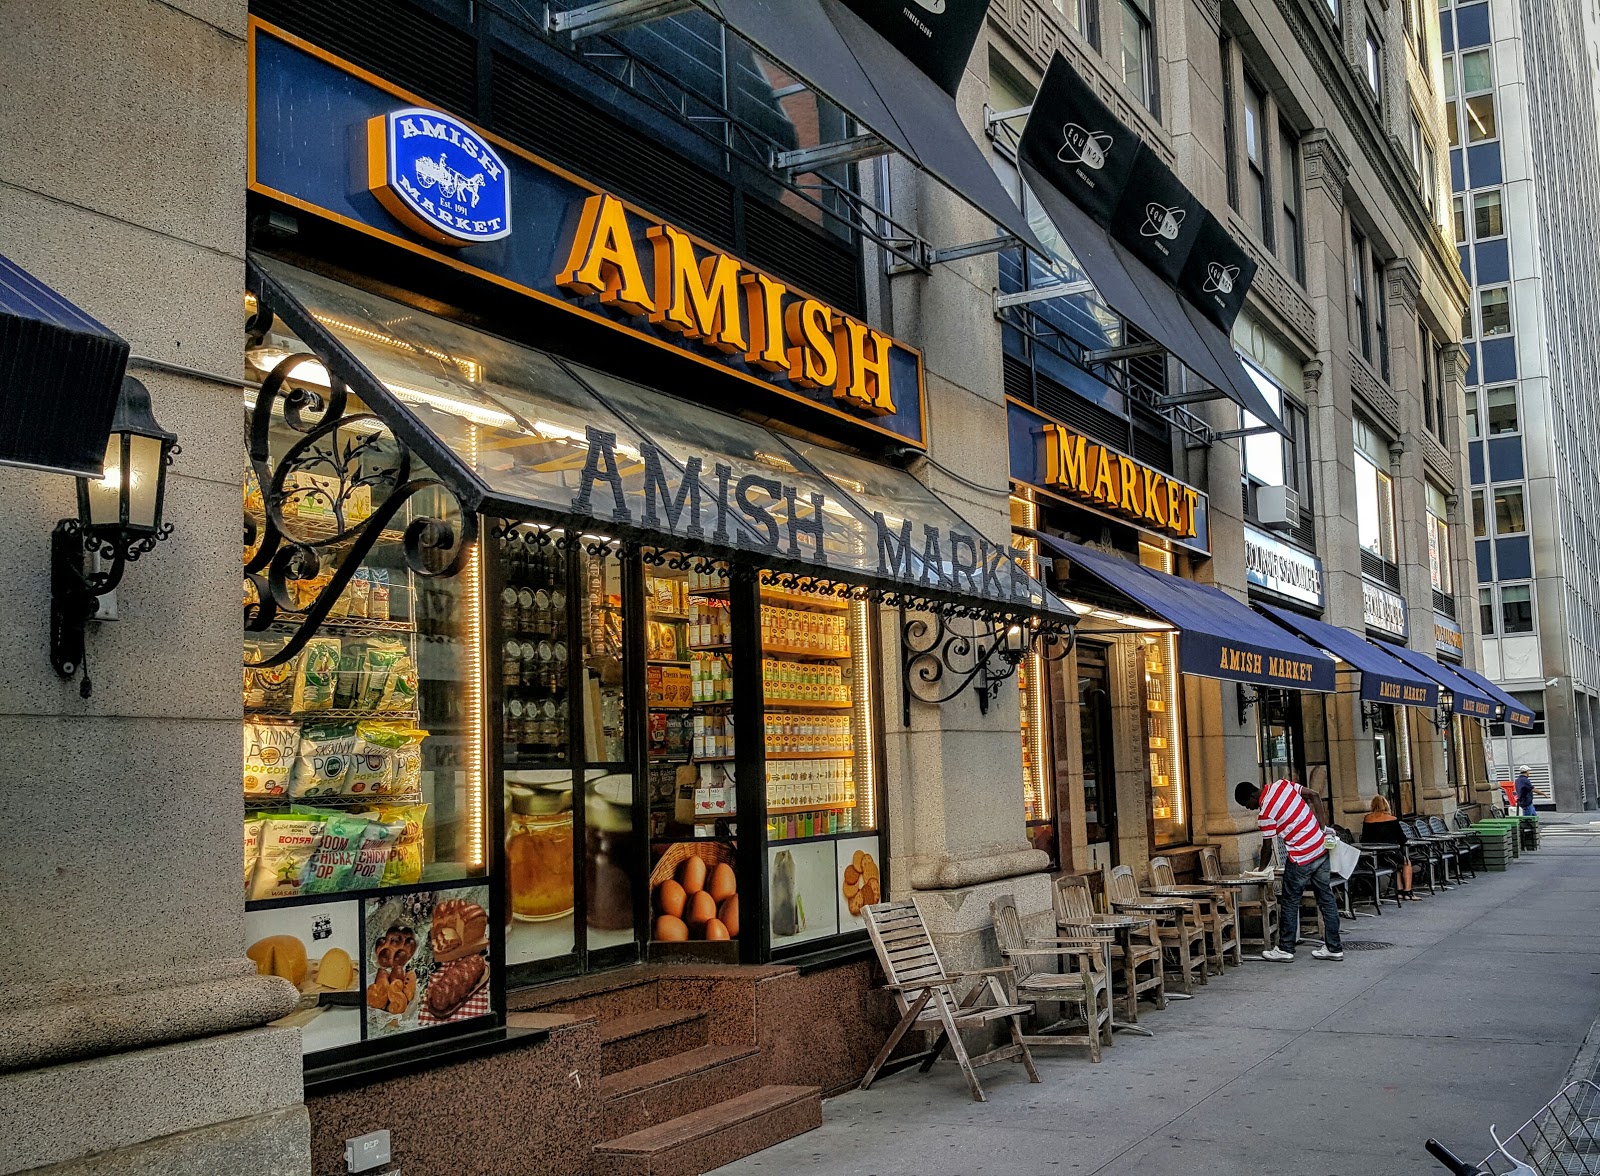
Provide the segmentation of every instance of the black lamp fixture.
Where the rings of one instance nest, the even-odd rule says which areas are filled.
[[[902,607],[902,724],[910,726],[912,700],[940,706],[971,686],[976,695],[980,711],[984,715],[1003,682],[1015,674],[1031,650],[1050,662],[1063,660],[1074,648],[1076,631],[1074,622],[1042,622],[1034,618],[974,618],[934,612],[931,621],[923,615],[910,615]]]
[[[172,533],[172,524],[162,521],[166,476],[172,457],[180,451],[175,434],[162,427],[153,415],[148,391],[140,381],[125,375],[104,456],[104,472],[100,478],[77,478],[78,518],[58,521],[52,536],[51,660],[57,672],[68,679],[84,668],[86,623],[99,611],[99,598],[118,587],[127,566]],[[102,569],[85,570],[85,555],[96,555],[107,565]],[[86,672],[79,691],[87,699],[93,688]]]
[[[1430,719],[1431,723],[1438,731],[1443,732],[1449,728],[1452,719],[1453,703],[1452,693],[1447,689],[1441,689],[1439,703]]]

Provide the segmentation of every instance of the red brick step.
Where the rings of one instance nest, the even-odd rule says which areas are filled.
[[[696,1176],[822,1125],[820,1087],[770,1085],[594,1146],[594,1176]]]
[[[653,1011],[603,1019],[599,1023],[602,1054],[602,1075],[608,1075],[707,1045],[709,1032],[706,1011],[699,1009],[658,1009]]]
[[[760,1047],[708,1045],[607,1075],[602,1079],[603,1119],[609,1131],[621,1136],[684,1115],[759,1086],[764,1073]]]

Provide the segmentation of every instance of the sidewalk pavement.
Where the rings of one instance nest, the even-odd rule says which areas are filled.
[[[1542,848],[1501,872],[1380,916],[1345,920],[1346,958],[1342,963],[1314,961],[1303,943],[1294,964],[1246,963],[1161,1013],[1141,1005],[1140,1022],[1156,1031],[1154,1039],[1120,1034],[1097,1066],[1079,1049],[1045,1048],[1035,1052],[1043,1083],[1031,1085],[1019,1065],[1001,1063],[978,1070],[990,1101],[974,1104],[955,1065],[943,1061],[930,1076],[907,1071],[824,1103],[824,1126],[719,1170],[719,1176],[759,1176],[802,1171],[844,1176],[967,1176],[973,1174],[1077,1173],[1081,1176],[1162,1176],[1197,1173],[1285,1176],[1419,1176],[1440,1169],[1422,1148],[1431,1135],[1474,1162],[1491,1150],[1487,1127],[1516,1128],[1561,1088],[1600,1009],[1600,825],[1595,813],[1547,822]]]

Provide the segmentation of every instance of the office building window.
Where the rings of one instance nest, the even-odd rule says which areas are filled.
[[[1487,537],[1488,532],[1485,505],[1485,492],[1481,490],[1473,490],[1471,496],[1474,537]]]
[[[1424,138],[1421,123],[1414,110],[1410,115],[1409,128],[1409,146],[1410,160],[1414,170],[1419,178],[1423,175],[1423,146]]]
[[[1223,85],[1223,105],[1225,166],[1228,203],[1234,210],[1240,210],[1239,171],[1239,142],[1233,78],[1233,56],[1231,39],[1225,35],[1219,39],[1219,53]]]
[[[1362,548],[1391,563],[1396,560],[1393,479],[1380,465],[1387,445],[1364,419],[1356,418],[1354,423],[1355,449],[1354,457],[1358,507],[1358,538]]]
[[[1452,198],[1454,236],[1456,244],[1464,244],[1467,240],[1467,234],[1464,204],[1464,197],[1457,195]]]
[[[1243,127],[1245,160],[1243,201],[1245,206],[1242,210],[1247,221],[1258,238],[1270,246],[1270,202],[1265,141],[1267,103],[1265,93],[1247,76],[1244,83],[1243,108]]]
[[[1480,241],[1503,236],[1505,232],[1503,221],[1503,201],[1501,188],[1472,193],[1474,238]]]
[[[1373,357],[1367,309],[1367,296],[1365,270],[1366,242],[1362,234],[1352,226],[1350,242],[1350,261],[1353,307],[1354,333],[1359,343],[1362,357],[1370,361]]]
[[[1460,145],[1459,117],[1457,101],[1456,58],[1451,55],[1445,55],[1442,59],[1442,77],[1447,131],[1449,145],[1454,148]]]
[[[1373,339],[1375,355],[1368,357],[1374,359],[1381,375],[1386,382],[1390,379],[1390,354],[1386,299],[1386,286],[1383,263],[1369,247],[1372,282],[1369,298],[1373,323]]]
[[[1431,142],[1425,139],[1423,153],[1422,189],[1426,206],[1431,214],[1437,205],[1438,181],[1437,155]]]
[[[1280,112],[1278,185],[1281,193],[1280,204],[1282,217],[1278,243],[1280,257],[1296,280],[1304,285],[1304,248],[1301,226],[1302,197],[1300,167],[1298,157],[1298,138],[1282,124]]]
[[[1468,390],[1465,395],[1465,413],[1468,438],[1474,440],[1480,438],[1480,427],[1477,394],[1476,390]]]
[[[1481,337],[1487,338],[1511,333],[1511,309],[1509,299],[1509,288],[1505,286],[1492,287],[1479,290],[1479,320]]]
[[[1509,691],[1511,697],[1532,712],[1534,719],[1531,727],[1519,731],[1522,735],[1542,735],[1546,733],[1544,691]]]
[[[1532,632],[1534,628],[1532,584],[1510,585],[1500,585],[1501,619],[1501,632],[1506,635]]]
[[[1453,581],[1450,551],[1449,525],[1447,519],[1447,505],[1445,493],[1430,483],[1427,487],[1427,522],[1431,584],[1435,591],[1447,594],[1452,593]]]
[[[1497,137],[1492,65],[1489,49],[1479,49],[1460,54],[1461,78],[1461,92],[1465,106],[1466,135],[1469,142],[1480,142]]]
[[[1434,356],[1435,348],[1431,334],[1426,327],[1419,324],[1419,363],[1421,375],[1421,388],[1424,410],[1424,422],[1426,430],[1436,436],[1442,435],[1444,422],[1441,402],[1438,396],[1438,368]]]
[[[1120,10],[1117,29],[1118,53],[1123,84],[1147,109],[1156,112],[1155,62],[1151,0],[1114,0]]]
[[[1424,364],[1430,363],[1430,347],[1432,371],[1431,390],[1434,403],[1434,414],[1437,426],[1436,435],[1443,439],[1448,426],[1445,395],[1445,355],[1443,345],[1433,338],[1430,333],[1424,332],[1425,345],[1422,359]]]
[[[1488,389],[1485,394],[1486,406],[1486,420],[1488,435],[1493,436],[1520,432],[1517,389],[1515,385],[1503,385]]]
[[[1382,84],[1382,47],[1376,33],[1369,25],[1367,30],[1365,44],[1365,75],[1372,97],[1381,106]]]
[[[1524,507],[1524,492],[1521,484],[1498,485],[1493,488],[1495,529],[1495,534],[1500,537],[1525,533],[1527,529]]]
[[[1478,594],[1480,613],[1480,628],[1482,636],[1491,636],[1495,634],[1497,628],[1493,594],[1493,588],[1480,588]]]

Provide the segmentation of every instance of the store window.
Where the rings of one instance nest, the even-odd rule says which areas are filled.
[[[1448,596],[1453,590],[1453,579],[1446,493],[1429,483],[1426,492],[1426,503],[1431,585],[1434,591]]]
[[[1358,417],[1354,423],[1356,450],[1354,454],[1358,512],[1358,538],[1362,549],[1389,563],[1396,562],[1393,479],[1379,464],[1383,459],[1380,455],[1387,447],[1369,423]]]
[[[1382,105],[1382,93],[1383,71],[1381,42],[1370,24],[1367,29],[1365,41],[1365,78],[1373,100]]]
[[[1479,327],[1481,336],[1486,338],[1509,334],[1512,328],[1508,286],[1479,289]]]
[[[1280,258],[1296,280],[1304,285],[1304,245],[1301,227],[1302,213],[1302,186],[1299,159],[1299,139],[1284,125],[1280,111],[1279,122],[1279,165],[1277,170],[1281,219],[1277,244]]]
[[[1493,588],[1479,588],[1478,595],[1480,614],[1480,636],[1492,636],[1496,633],[1497,625]]]
[[[1144,634],[1139,638],[1141,702],[1145,723],[1146,768],[1154,842],[1158,849],[1187,843],[1191,837],[1183,752],[1183,721],[1177,659],[1177,634]],[[1140,542],[1140,563],[1147,568],[1171,574],[1174,570],[1172,554],[1161,546]]]
[[[1497,138],[1496,110],[1490,49],[1479,49],[1460,54],[1461,76],[1461,94],[1464,99],[1467,142],[1474,143]]]
[[[1123,84],[1143,106],[1153,112],[1157,110],[1153,24],[1152,0],[1112,0],[1116,14],[1117,62]]]
[[[1487,431],[1490,437],[1520,432],[1517,385],[1502,385],[1486,389],[1485,394]]]
[[[1243,123],[1245,171],[1244,215],[1258,239],[1271,247],[1271,204],[1265,143],[1267,104],[1265,92],[1247,75],[1244,80]]]
[[[1500,598],[1501,632],[1508,635],[1533,632],[1534,628],[1533,591],[1531,584],[1502,584],[1499,589]]]
[[[1527,529],[1524,507],[1524,492],[1522,484],[1496,485],[1493,490],[1495,533],[1500,537],[1525,533]]]
[[[1497,188],[1472,193],[1474,235],[1475,239],[1480,241],[1504,236],[1502,189]]]

